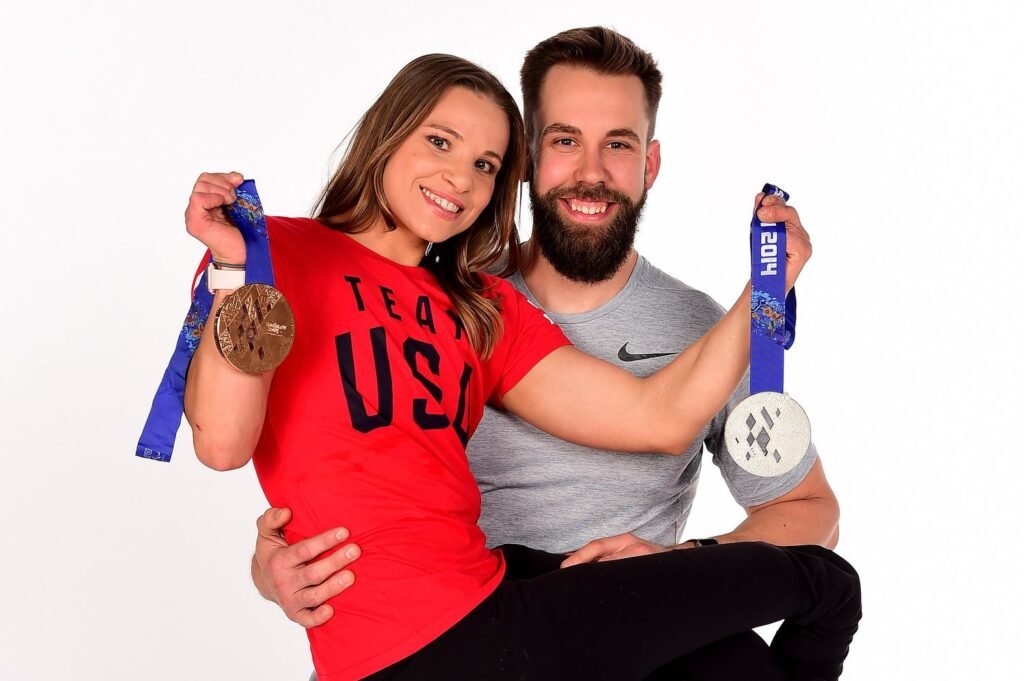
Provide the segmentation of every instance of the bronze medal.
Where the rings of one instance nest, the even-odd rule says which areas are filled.
[[[248,284],[234,291],[227,296],[215,315],[215,340],[220,354],[233,366],[246,373],[261,374],[276,368],[282,363],[290,350],[294,339],[295,329],[294,317],[289,304],[280,291],[266,284]]]

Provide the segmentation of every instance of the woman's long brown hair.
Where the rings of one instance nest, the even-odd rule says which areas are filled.
[[[471,344],[480,357],[490,356],[503,330],[498,301],[486,296],[481,271],[495,271],[502,276],[515,270],[519,263],[519,238],[515,220],[518,191],[526,161],[526,143],[522,118],[517,104],[497,78],[479,66],[458,57],[434,53],[413,60],[399,72],[358,123],[339,166],[319,198],[313,215],[327,226],[349,233],[361,232],[382,219],[389,229],[396,229],[396,220],[384,194],[383,179],[385,164],[397,148],[421,125],[440,99],[451,87],[461,87],[489,97],[507,114],[510,131],[509,143],[497,176],[491,201],[470,228],[440,244],[435,244],[423,264],[433,272],[450,299]]]

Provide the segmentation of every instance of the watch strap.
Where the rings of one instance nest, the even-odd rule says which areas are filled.
[[[718,540],[712,537],[707,538],[699,539],[690,539],[683,543],[693,542],[695,548],[706,546],[717,545],[719,544]]]

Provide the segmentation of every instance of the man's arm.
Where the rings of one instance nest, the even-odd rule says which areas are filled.
[[[774,500],[746,509],[747,518],[732,531],[715,538],[721,543],[744,541],[762,541],[782,546],[789,545],[816,544],[834,550],[838,540],[840,511],[838,502],[826,478],[820,459],[817,459],[803,480],[793,490]]]
[[[346,528],[336,528],[290,545],[281,537],[281,531],[291,518],[290,509],[270,508],[257,521],[258,536],[251,566],[252,579],[260,594],[265,598],[278,604],[288,618],[307,628],[322,625],[334,615],[333,607],[325,602],[354,584],[355,578],[351,570],[344,569],[361,554],[357,544],[348,543],[324,558],[318,556],[343,544],[350,537]]]
[[[826,478],[819,458],[802,481],[792,490],[776,499],[756,506],[746,508],[747,518],[733,531],[714,537],[721,543],[748,541],[761,541],[781,546],[815,544],[834,550],[839,536],[839,507],[838,502]],[[665,548],[628,533],[592,541],[573,553],[562,563],[562,568],[583,563],[619,559],[671,550],[694,548],[691,541]]]

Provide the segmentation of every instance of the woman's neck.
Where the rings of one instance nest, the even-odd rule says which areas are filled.
[[[393,230],[388,230],[386,224],[381,220],[376,222],[366,230],[349,234],[349,236],[364,246],[386,258],[400,264],[410,266],[417,266],[421,262],[428,243],[403,227],[399,227]]]

